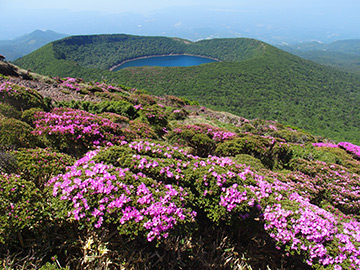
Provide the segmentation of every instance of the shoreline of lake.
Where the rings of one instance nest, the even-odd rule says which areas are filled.
[[[146,59],[156,57],[174,56],[189,56],[205,58],[213,60],[219,62],[221,62],[222,61],[216,58],[206,56],[196,55],[184,53],[182,54],[169,54],[153,55],[137,57],[129,59],[127,59],[113,66],[108,70],[110,71],[114,71],[114,69],[115,69],[128,62],[129,62],[142,59]]]

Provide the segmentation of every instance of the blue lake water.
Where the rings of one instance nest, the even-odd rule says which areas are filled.
[[[215,62],[217,61],[209,58],[208,58],[196,56],[182,55],[177,55],[173,56],[157,56],[145,58],[137,59],[126,62],[112,71],[116,71],[127,67],[144,66],[194,66],[207,63]]]

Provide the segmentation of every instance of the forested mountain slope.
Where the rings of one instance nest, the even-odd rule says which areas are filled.
[[[172,94],[198,100],[201,104],[228,111],[249,118],[261,118],[278,121],[297,126],[323,136],[329,136],[337,140],[346,140],[359,144],[360,120],[360,77],[317,64],[292,55],[262,42],[250,39],[222,39],[206,40],[193,43],[188,41],[174,38],[154,37],[142,37],[123,35],[100,35],[71,37],[52,43],[17,61],[20,66],[45,74],[57,76],[74,76],[86,79],[105,79],[110,82],[122,83],[138,88],[142,88],[157,95]],[[218,58],[220,62],[191,67],[136,67],[113,72],[106,70],[125,60],[140,56],[185,53]]]

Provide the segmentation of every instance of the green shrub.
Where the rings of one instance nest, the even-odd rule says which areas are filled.
[[[99,116],[110,120],[111,121],[115,123],[120,124],[125,127],[129,126],[129,121],[130,121],[128,117],[120,115],[116,113],[106,112],[99,114]]]
[[[101,98],[109,98],[107,99],[111,98],[111,94],[106,92],[95,92],[94,95]]]
[[[208,137],[207,135],[203,134],[196,134],[191,138],[190,142],[190,146],[195,150],[195,155],[197,155],[201,157],[205,157],[214,152],[214,151],[216,147],[215,141]]]
[[[62,102],[57,102],[57,107],[64,107],[83,110],[94,114],[98,114],[108,112],[117,114],[131,119],[135,119],[138,115],[136,110],[131,103],[123,100],[108,100],[95,103],[88,101],[77,101],[73,100],[69,102],[64,101]]]
[[[292,157],[292,152],[288,145],[281,142],[277,142],[274,138],[265,138],[260,136],[250,135],[246,135],[246,136],[227,141],[224,142],[218,145],[214,153],[219,156],[235,156],[239,154],[245,154],[250,155],[260,160],[267,168],[272,169],[281,169],[287,166]]]
[[[302,143],[300,144],[311,142],[315,142],[316,140],[314,136],[306,132],[298,131],[293,131],[287,128],[286,129],[270,132],[271,136],[278,138],[281,138],[287,141],[287,142],[298,143]]]
[[[103,92],[103,89],[97,86],[91,86],[93,87],[85,88],[88,92],[89,91],[93,93],[98,92]]]
[[[41,108],[45,110],[50,110],[49,106],[50,104],[49,99],[44,99],[41,94],[39,94],[36,90],[13,84],[8,83],[5,87],[6,90],[0,92],[0,96],[1,100],[13,106],[18,110],[23,111],[35,107]]]
[[[136,119],[137,120],[134,120],[130,121],[130,129],[137,133],[140,137],[140,138],[149,139],[157,139],[158,137],[154,130],[153,129],[149,124],[142,122]]]
[[[44,149],[40,148],[33,149],[21,149],[14,152],[14,154],[18,161],[18,169],[23,179],[34,183],[38,188],[42,189],[45,183],[55,176],[59,174],[64,172],[67,166],[71,165],[75,160],[68,155],[61,153],[54,152],[54,150],[48,148]]]
[[[0,172],[7,173],[14,173],[18,171],[18,166],[16,157],[10,153],[2,150],[0,150]]]
[[[35,120],[35,113],[42,111],[43,111],[42,109],[38,108],[33,108],[26,110],[22,113],[21,118],[21,120],[29,124],[29,125],[34,127],[35,125],[33,123]]]
[[[133,95],[129,98],[132,99],[135,105],[136,104],[151,105],[155,105],[157,102],[155,97],[151,95],[144,92],[144,93],[139,92],[144,90],[137,90],[134,95]]]
[[[86,95],[90,94],[90,91],[85,88],[83,88],[79,90],[80,94]]]
[[[188,115],[189,114],[186,110],[182,109],[175,109],[177,110],[172,110],[172,111],[169,117],[169,120],[184,120]]]
[[[336,155],[321,148],[317,147],[315,147],[311,144],[306,144],[308,145],[295,145],[291,146],[291,148],[293,152],[293,158],[297,158],[304,159],[310,161],[314,161],[318,160],[323,162],[337,164],[341,164],[341,162],[340,158]]]
[[[33,130],[31,126],[26,123],[16,119],[12,118],[8,118],[0,120],[0,146],[7,148],[30,148],[43,145],[39,138],[31,133]]]
[[[44,213],[42,210],[44,205],[44,202],[40,191],[36,188],[34,183],[25,180],[16,175],[11,175],[0,173],[0,186],[1,190],[0,195],[0,243],[9,245],[13,242],[22,241],[20,235],[26,236],[27,232],[36,230],[41,225]]]
[[[232,159],[239,164],[244,164],[248,166],[250,166],[256,170],[265,169],[265,167],[260,160],[250,155],[246,154],[238,154]]]
[[[21,117],[21,113],[16,109],[12,106],[8,104],[4,103],[0,103],[0,114],[8,118],[12,118],[19,119]]]
[[[93,113],[109,112],[116,113],[123,116],[133,119],[137,117],[137,112],[136,110],[131,103],[128,102],[123,100],[120,100],[116,101],[103,101],[99,103],[94,104],[94,107],[90,106],[89,111]]]
[[[153,128],[156,134],[160,136],[166,134],[166,130],[168,127],[168,116],[164,108],[156,104],[157,105],[148,106],[144,106],[144,108],[140,110],[139,114],[144,122],[148,122]]]
[[[245,136],[243,137],[234,139],[230,141],[227,141],[218,145],[215,152],[219,156],[235,156],[239,154],[247,154],[259,159],[263,161],[265,157],[269,156],[269,140],[258,136]]]
[[[182,107],[186,105],[190,105],[190,101],[184,98],[177,97],[172,95],[168,95],[164,97],[166,102],[169,106],[178,107]]]

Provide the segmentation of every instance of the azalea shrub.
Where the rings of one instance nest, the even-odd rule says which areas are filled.
[[[360,160],[360,146],[355,145],[348,142],[342,142],[338,144],[338,146],[344,149],[354,155],[354,157],[355,157]]]
[[[304,143],[316,142],[317,138],[311,134],[307,132],[291,126],[287,126],[277,122],[273,121],[258,119],[248,120],[239,128],[243,131],[252,133],[257,135],[270,136],[275,138],[279,138],[283,139],[288,142],[305,144]]]
[[[349,171],[341,165],[329,164],[319,161],[309,161],[298,159],[291,163],[291,167],[295,170],[286,177],[292,181],[290,183],[301,195],[308,199],[314,204],[320,205],[325,202],[330,204],[337,208],[343,213],[355,215],[359,217],[360,209],[360,176]]]
[[[12,118],[7,118],[0,120],[0,146],[10,149],[19,148],[29,148],[43,145],[43,142],[34,134],[32,134],[33,128],[26,123],[16,119]]]
[[[19,119],[21,117],[21,113],[12,106],[6,103],[1,103],[0,101],[0,115],[2,115],[8,118],[12,118]]]
[[[0,243],[10,245],[10,243],[16,242],[19,244],[24,245],[22,235],[26,235],[30,233],[34,233],[38,228],[42,226],[42,220],[46,214],[42,211],[44,208],[44,201],[39,190],[36,188],[34,183],[23,179],[19,175],[2,173],[0,171]]]
[[[201,108],[184,99],[173,97],[155,97],[144,91],[97,82],[87,83],[80,78],[57,79],[59,91],[71,93],[78,100],[58,103],[58,108],[50,110],[49,99],[44,99],[35,91],[2,80],[0,90],[0,265],[10,269],[45,269],[66,268],[102,269],[109,268],[142,269],[202,268],[245,269],[360,269],[360,162],[358,157],[359,147],[350,143],[337,143],[313,136],[296,128],[265,120],[250,120]],[[188,110],[201,111],[195,118],[188,114]]]
[[[292,152],[288,144],[282,142],[270,137],[265,137],[253,135],[243,135],[245,136],[230,140],[225,142],[218,145],[216,149],[215,154],[221,156],[234,156],[238,154],[247,154],[259,159],[266,167],[271,169],[276,168],[282,168],[287,166],[292,157]]]
[[[21,115],[21,120],[25,122],[31,126],[34,127],[34,121],[36,120],[35,115],[37,113],[43,111],[42,109],[38,108],[31,108],[29,109],[24,111]]]
[[[35,184],[38,189],[43,189],[44,184],[57,175],[64,172],[66,168],[76,161],[72,157],[68,155],[63,153],[59,153],[50,148],[35,148],[33,149],[20,149],[13,152],[14,157],[16,158],[18,167],[17,171],[21,176],[22,178]]]
[[[158,137],[153,128],[148,124],[141,121],[136,120],[132,120],[129,124],[129,128],[135,132],[141,137],[139,138],[155,139],[159,138]]]
[[[21,111],[35,107],[41,108],[45,110],[48,110],[50,106],[50,100],[41,96],[36,90],[28,88],[6,81],[0,84],[0,97],[1,101],[9,104]]]
[[[81,155],[88,151],[90,147],[95,147],[103,145],[111,145],[116,144],[125,139],[131,139],[136,138],[136,134],[128,130],[124,130],[120,124],[116,124],[105,118],[80,110],[65,108],[56,108],[49,112],[40,112],[34,115],[36,119],[35,126],[34,135],[44,135],[49,141],[51,146],[64,152],[75,155]]]
[[[278,248],[293,254],[302,255],[306,263],[316,268],[357,269],[360,265],[359,257],[360,253],[359,235],[360,223],[346,214],[336,215],[334,210],[327,210],[320,208],[321,204],[312,198],[307,191],[297,193],[298,187],[294,178],[305,178],[305,176],[295,172],[283,179],[283,175],[271,173],[266,175],[260,174],[244,165],[239,164],[227,157],[222,158],[213,156],[202,158],[192,155],[181,149],[161,144],[144,141],[137,141],[119,146],[114,149],[110,148],[94,158],[95,162],[103,161],[112,166],[119,166],[128,168],[134,174],[148,177],[166,184],[175,185],[188,190],[188,198],[184,200],[185,207],[187,203],[197,214],[194,222],[199,222],[205,218],[209,221],[219,225],[224,223],[230,225],[237,220],[258,219],[264,221],[264,228],[277,243]],[[341,200],[350,202],[349,209],[355,209],[356,200],[350,200],[344,193],[342,198],[335,199],[347,187],[353,199],[357,196],[358,181],[350,175],[339,174],[339,179],[343,178],[343,184],[334,181],[331,192],[334,196],[328,200],[337,200],[340,204],[334,203],[336,207],[341,206]],[[324,172],[324,180],[331,184],[330,179],[335,175],[328,175]],[[348,187],[344,183],[354,181],[352,186]]]
[[[165,109],[163,105],[155,104],[150,106],[146,106],[142,107],[140,103],[139,105],[134,107],[138,109],[138,112],[144,122],[148,122],[152,127],[156,134],[160,136],[167,134],[167,129],[169,128],[168,123],[168,116]]]
[[[214,153],[217,144],[237,137],[237,134],[226,130],[205,124],[196,124],[194,125],[180,125],[173,129],[173,131],[169,133],[168,138],[170,142],[175,143],[180,145],[189,146],[193,148],[195,154],[204,157]]]
[[[61,102],[57,102],[57,106],[83,110],[94,114],[98,114],[106,112],[113,113],[132,119],[134,119],[138,117],[137,111],[131,103],[124,100],[107,100],[99,102],[81,101],[77,101],[73,100],[68,102],[66,101]]]
[[[314,143],[313,146],[314,146],[318,149],[320,149],[320,151],[328,153],[335,156],[336,164],[339,164],[344,166],[348,169],[358,174],[360,174],[360,160],[358,157],[356,150],[358,150],[359,146],[346,142],[340,142],[339,144],[329,143],[319,142],[321,143]],[[320,159],[323,161],[328,162],[327,160]]]
[[[0,149],[0,172],[11,174],[9,173],[16,173],[18,170],[18,163],[16,157],[9,151],[5,151]]]
[[[53,196],[59,196],[60,199],[68,202],[70,210],[69,214],[73,219],[78,221],[84,226],[88,226],[92,228],[97,228],[110,226],[106,224],[116,224],[120,234],[128,234],[133,237],[142,232],[146,234],[148,241],[156,239],[166,238],[170,230],[178,223],[191,222],[196,214],[189,209],[183,207],[187,194],[183,188],[171,185],[165,185],[152,179],[141,173],[135,173],[126,168],[116,168],[111,165],[91,161],[91,158],[96,155],[96,151],[88,152],[86,156],[79,160],[64,174],[58,175],[49,182],[53,187]]]
[[[173,109],[173,111],[172,109],[169,117],[169,120],[183,120],[187,118],[185,117],[187,117],[189,113],[186,110],[182,109]]]
[[[318,160],[329,163],[337,164],[341,163],[341,161],[337,154],[332,153],[329,151],[324,150],[324,148],[314,147],[320,144],[307,144],[305,145],[292,145],[291,147],[293,154],[293,158],[300,158],[305,159],[310,161],[317,160]]]
[[[109,112],[105,112],[103,113],[97,114],[101,117],[108,119],[113,122],[122,125],[124,127],[128,127],[130,119],[127,117],[114,113]]]

